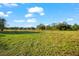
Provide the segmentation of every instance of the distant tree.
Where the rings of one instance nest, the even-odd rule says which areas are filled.
[[[35,30],[35,27],[31,27],[30,26],[31,30]]]
[[[52,30],[60,30],[56,27],[58,27],[57,23],[53,23],[52,25],[51,23]]]
[[[73,26],[72,24],[72,30],[79,30],[79,25],[78,24],[74,24]]]
[[[6,23],[6,20],[4,18],[0,18],[0,30],[3,31],[5,27]]]
[[[25,28],[21,27],[17,29],[22,30]]]
[[[43,24],[39,24],[41,25],[37,25],[37,29],[45,30],[46,28],[47,27]]]
[[[60,23],[56,25],[59,30],[70,30],[71,29],[71,25],[70,25],[65,22],[61,22],[63,23]]]
[[[16,31],[19,30],[19,27],[14,27],[15,32]]]
[[[46,30],[52,30],[52,27],[49,25],[47,25],[46,28]]]

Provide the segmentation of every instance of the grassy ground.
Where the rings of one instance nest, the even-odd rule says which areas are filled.
[[[42,32],[18,32],[20,33],[16,32],[15,33],[13,32],[14,33],[11,32],[7,33],[9,32],[5,32],[3,35],[1,32],[0,37],[0,55],[15,56],[15,55],[17,56],[21,55],[19,56],[24,56],[22,55],[27,56],[27,55],[30,56],[64,56],[62,55],[67,56],[78,56],[79,54],[79,31],[44,31]]]

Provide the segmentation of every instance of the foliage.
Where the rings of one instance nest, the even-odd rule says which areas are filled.
[[[64,22],[57,24],[57,28],[60,30],[67,30],[71,29],[71,26],[65,22]]]
[[[0,18],[0,27],[1,31],[3,31],[5,27],[5,22],[7,21],[3,18]]]
[[[44,24],[39,24],[38,26],[37,24],[37,29],[45,30],[46,28]]]
[[[73,25],[72,26],[72,30],[79,30],[79,25],[75,24]]]
[[[24,33],[15,34],[11,34],[7,33],[3,35],[1,33],[0,36],[1,36],[0,39],[0,47],[1,45],[0,51],[0,55],[11,56],[78,56],[79,54],[79,35],[78,31],[43,31],[39,33],[30,33],[22,34]]]
[[[53,23],[52,25],[48,25],[46,26],[43,24],[37,25],[37,28],[43,30],[79,30],[79,25],[77,24],[71,25],[66,22],[61,22],[63,23]]]

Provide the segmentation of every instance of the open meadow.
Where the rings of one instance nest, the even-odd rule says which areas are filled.
[[[25,32],[19,31],[21,32],[6,32],[0,33],[0,55],[9,56],[78,56],[79,54],[79,31],[45,31],[47,30],[39,32],[32,31],[28,32],[30,31]]]

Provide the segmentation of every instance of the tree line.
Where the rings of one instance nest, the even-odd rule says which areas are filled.
[[[43,30],[79,30],[79,25],[77,24],[75,24],[71,25],[66,22],[61,22],[63,23],[53,23],[52,25],[48,25],[46,26],[43,24],[38,25],[37,28]]]
[[[6,20],[4,18],[0,18],[0,31],[3,31],[5,29],[18,30],[16,29],[23,30],[28,30],[26,29],[31,30],[38,30],[36,29],[41,30],[79,30],[79,25],[77,24],[75,24],[71,25],[66,22],[58,23],[54,23],[50,25],[48,25],[40,24],[35,27],[30,27],[26,28],[22,27],[8,27],[10,28],[6,27]]]

